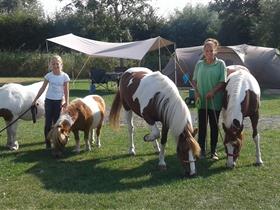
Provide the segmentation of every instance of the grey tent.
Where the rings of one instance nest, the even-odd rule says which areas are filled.
[[[246,66],[255,77],[259,83],[262,88],[267,88],[280,89],[280,54],[278,50],[273,48],[269,48],[242,44],[243,45],[229,46],[221,46],[218,52],[217,57],[223,59],[227,65],[237,65],[237,64]],[[167,75],[179,86],[185,86],[182,78],[185,73],[191,78],[194,70],[195,65],[198,60],[202,58],[203,54],[203,46],[195,46],[197,47],[180,48],[176,49],[176,57],[177,61],[175,66],[174,58],[171,59],[162,71],[166,75]]]

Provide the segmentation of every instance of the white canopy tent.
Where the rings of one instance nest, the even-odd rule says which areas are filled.
[[[175,50],[175,43],[171,41],[165,39],[159,36],[154,38],[146,39],[148,40],[130,42],[118,43],[114,43],[98,41],[85,38],[77,36],[71,33],[64,35],[48,39],[46,40],[66,47],[67,47],[86,54],[93,57],[108,57],[129,59],[142,60],[145,55],[150,51],[159,50],[159,70],[161,70],[160,53],[160,48],[165,47],[170,45],[174,45],[174,52]]]

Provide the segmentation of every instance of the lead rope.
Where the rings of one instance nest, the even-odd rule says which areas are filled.
[[[224,138],[221,132],[220,127],[218,123],[218,120],[216,114],[214,115],[216,123],[218,126],[218,132],[222,141],[223,142],[224,142]],[[213,109],[216,110],[215,107],[213,100],[214,99],[210,99],[212,104]]]
[[[0,134],[1,133],[5,130],[11,126],[17,121],[25,114],[30,110],[34,109],[34,110],[32,113],[33,124],[34,123],[36,122],[36,118],[33,117],[36,117],[37,111],[36,105],[33,105],[31,106],[25,111],[21,114],[14,120],[11,122],[5,127],[0,130]]]
[[[205,102],[206,101],[205,105],[206,103],[205,107],[206,111],[205,112],[205,122],[206,126],[205,129],[206,127],[205,142],[205,153],[207,151],[207,147],[208,143],[207,138],[208,134],[207,136],[208,131],[207,133],[208,128],[207,130],[208,125],[207,127],[208,123],[208,101],[206,97],[205,100],[206,98]]]

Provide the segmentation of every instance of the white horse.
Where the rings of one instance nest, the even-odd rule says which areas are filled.
[[[0,88],[0,117],[4,118],[7,128],[6,127],[7,133],[7,142],[6,146],[11,150],[18,150],[19,146],[18,142],[16,139],[16,132],[18,123],[17,118],[24,120],[32,120],[32,114],[30,110],[23,115],[22,114],[31,107],[32,102],[41,86],[42,86],[42,82],[38,82],[30,85],[24,86],[20,84],[12,83],[6,84]],[[37,102],[37,111],[36,117],[38,118],[44,115],[45,112],[44,107],[44,102],[45,94],[44,92]]]

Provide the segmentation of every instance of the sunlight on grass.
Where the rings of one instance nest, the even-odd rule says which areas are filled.
[[[219,161],[214,162],[209,159],[198,160],[197,164],[198,172],[198,178],[188,179],[183,178],[183,170],[177,158],[175,144],[172,135],[168,137],[166,152],[167,171],[158,171],[158,156],[155,152],[151,143],[143,142],[143,136],[150,130],[143,125],[136,124],[135,136],[136,156],[128,156],[128,141],[127,128],[125,123],[121,126],[119,131],[112,130],[106,122],[101,132],[101,149],[94,146],[91,152],[81,151],[80,155],[73,152],[75,144],[74,138],[71,133],[70,140],[65,149],[63,159],[52,158],[51,151],[45,149],[43,141],[43,132],[44,120],[40,119],[36,124],[21,120],[18,129],[18,139],[20,146],[19,151],[8,151],[4,146],[6,142],[6,132],[1,133],[0,158],[0,203],[1,209],[280,209],[280,182],[279,178],[280,170],[279,164],[280,160],[279,150],[280,140],[280,130],[275,123],[264,127],[260,123],[261,146],[264,165],[260,167],[253,166],[255,159],[255,148],[251,136],[251,130],[249,126],[245,127],[245,140],[235,169],[231,170],[225,167],[226,157],[222,141],[220,138],[218,144]],[[276,118],[280,118],[279,102],[280,96],[267,96],[262,97],[261,116],[272,116]],[[74,88],[71,83],[70,98],[83,97],[88,94],[88,81],[77,81]],[[113,85],[111,89],[98,88],[96,94],[102,95],[106,101],[108,114],[116,90]],[[84,148],[83,136],[80,132],[82,149]],[[4,127],[4,121],[0,120],[0,128]],[[192,107],[191,111],[196,115],[196,110]],[[183,97],[187,94],[182,92]]]

